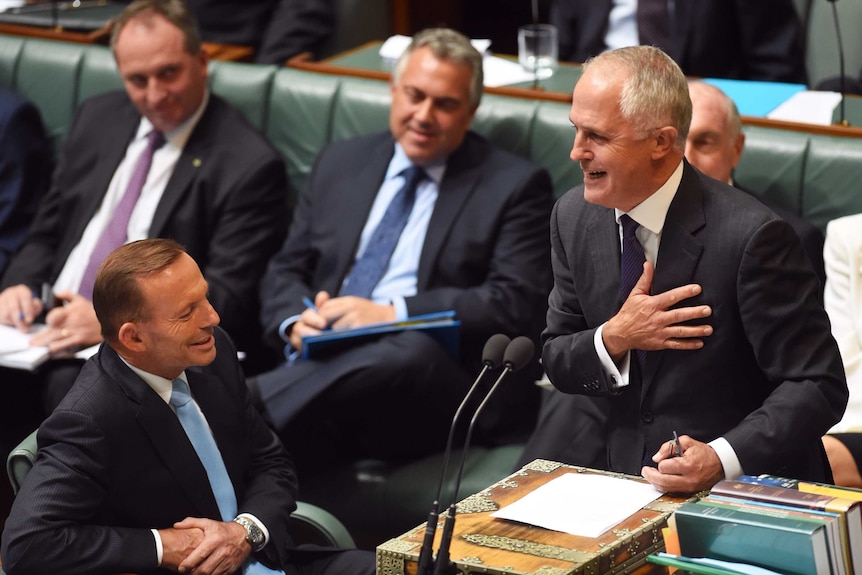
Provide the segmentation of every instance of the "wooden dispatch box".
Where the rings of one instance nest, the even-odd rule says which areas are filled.
[[[637,570],[639,575],[649,573],[667,573],[664,567],[646,563],[646,555],[665,549],[661,531],[673,511],[689,498],[665,494],[596,539],[577,536],[492,517],[491,513],[517,500],[543,484],[566,473],[596,473],[639,481],[646,481],[639,477],[579,467],[543,460],[536,460],[481,492],[470,496],[458,503],[450,556],[458,571],[464,575],[480,574],[503,575],[613,575],[632,573]],[[424,523],[414,529],[377,547],[377,575],[415,575],[425,529]],[[445,515],[441,510],[434,546],[435,553],[439,546]]]

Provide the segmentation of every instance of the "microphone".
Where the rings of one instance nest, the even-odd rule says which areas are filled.
[[[503,379],[511,373],[519,370],[529,363],[534,354],[535,348],[533,341],[523,335],[512,340],[506,348],[503,358],[504,369],[475,411],[468,428],[456,478],[453,499],[448,509],[435,564],[434,575],[446,575],[455,572],[454,566],[449,559],[449,552],[453,532],[458,498],[462,476],[465,465],[466,457],[475,423],[479,415]]]
[[[840,30],[838,13],[836,4],[837,0],[826,0],[832,4],[832,9],[838,47],[839,63],[839,88],[841,97],[839,107],[839,120],[837,124],[843,126],[848,126],[850,125],[845,116],[845,101],[846,95],[844,53]]]
[[[479,383],[488,371],[495,369],[504,362],[504,354],[510,342],[510,338],[503,334],[495,334],[488,339],[484,346],[482,356],[483,368],[457,409],[451,424],[444,453],[443,464],[435,498],[427,522],[422,546],[420,550],[417,571],[417,575],[426,575],[430,573],[433,550],[433,542],[436,530],[439,508],[439,503],[451,453],[454,433],[462,412],[477,388]]]

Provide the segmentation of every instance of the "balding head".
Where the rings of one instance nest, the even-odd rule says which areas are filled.
[[[741,130],[741,122],[738,110],[733,101],[717,87],[703,82],[690,82],[689,91],[692,103],[692,120],[686,144],[686,157],[691,164],[710,177],[725,182],[730,182],[733,170],[738,163],[743,150],[745,137]]]

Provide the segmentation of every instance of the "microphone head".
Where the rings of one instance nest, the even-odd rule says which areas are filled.
[[[535,347],[532,340],[524,336],[518,336],[509,343],[504,353],[503,364],[513,372],[519,370],[528,364],[533,357],[535,351]]]
[[[483,349],[482,360],[483,364],[492,369],[502,364],[505,351],[511,340],[508,336],[498,333],[490,337],[487,341]]]

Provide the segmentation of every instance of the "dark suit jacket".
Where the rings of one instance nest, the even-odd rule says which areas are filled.
[[[700,174],[686,163],[681,184],[669,210],[661,240],[651,294],[691,283],[702,285],[702,295],[682,301],[681,306],[710,305],[713,313],[708,320],[715,330],[699,351],[648,351],[642,377],[616,395],[594,349],[594,330],[620,310],[620,244],[614,211],[585,202],[581,186],[567,193],[556,205],[550,222],[555,285],[550,295],[542,361],[552,382],[562,391],[609,398],[608,458],[610,469],[639,474],[645,454],[650,456],[677,431],[705,442],[724,436],[735,451],[746,474],[771,473],[789,477],[817,479],[826,477],[819,437],[842,416],[848,394],[837,346],[830,333],[828,320],[818,300],[819,284],[791,227],[753,197]]]
[[[801,25],[791,0],[710,0],[678,1],[675,6],[669,53],[687,75],[695,76],[795,82],[806,83]],[[550,20],[558,29],[561,60],[581,62],[603,51],[612,0],[556,0],[552,3]]]
[[[285,235],[288,219],[286,170],[281,156],[237,111],[220,98],[211,93],[209,104],[186,144],[154,216],[149,237],[169,237],[179,242],[198,263],[210,287],[209,299],[221,317],[221,324],[244,350],[258,340],[258,284],[270,256],[276,252]],[[53,283],[98,207],[140,121],[140,115],[122,91],[87,99],[77,110],[49,193],[45,198],[23,244],[2,278],[2,288],[22,283],[38,289],[42,282]]]
[[[538,335],[551,282],[547,238],[553,186],[546,171],[520,158],[496,148],[477,135],[469,132],[462,146],[450,156],[421,253],[417,281],[417,295],[405,298],[410,316],[454,308],[461,323],[462,357],[466,365],[480,366],[482,347],[489,336],[499,332],[511,335]],[[394,151],[394,140],[388,132],[335,143],[322,150],[315,163],[283,248],[272,261],[263,282],[262,315],[267,340],[276,350],[285,347],[276,330],[283,320],[303,311],[302,296],[312,297],[320,289],[336,295],[353,262],[359,238]]]
[[[9,90],[0,89],[0,274],[5,270],[10,258],[23,239],[42,199],[48,189],[53,159],[50,141],[46,134],[38,111],[35,106]]]
[[[188,516],[220,519],[218,508],[203,467],[171,407],[125,365],[114,350],[104,344],[100,352],[85,364],[73,388],[55,412],[39,427],[37,459],[14,503],[3,533],[2,552],[4,567],[9,573],[158,573],[155,544],[151,529],[166,528]],[[249,512],[264,522],[271,536],[268,545],[256,555],[261,562],[280,567],[286,566],[291,542],[286,528],[289,515],[295,508],[297,482],[290,458],[250,401],[233,345],[220,329],[216,330],[218,356],[209,367],[186,369],[191,391],[210,425],[236,491],[239,512]]]
[[[204,41],[252,46],[255,50],[255,62],[282,65],[287,59],[302,52],[316,52],[334,30],[334,17],[333,0],[187,0],[187,4],[196,17]]]

